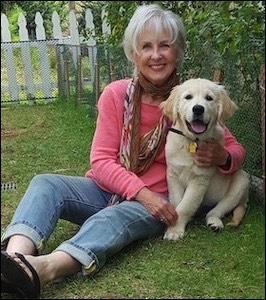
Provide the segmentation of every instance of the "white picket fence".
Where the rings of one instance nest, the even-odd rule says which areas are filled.
[[[54,11],[51,18],[53,35],[52,39],[47,39],[42,16],[38,11],[35,16],[36,32],[36,40],[30,40],[27,28],[27,22],[25,17],[21,12],[18,18],[19,34],[19,41],[12,41],[8,19],[5,14],[1,14],[1,104],[9,102],[18,103],[23,99],[31,103],[37,98],[42,98],[46,102],[58,96],[58,72],[51,65],[50,56],[52,51],[55,51],[56,45],[68,45],[73,46],[72,57],[74,66],[77,67],[78,61],[80,54],[80,45],[88,45],[88,51],[90,74],[90,83],[93,83],[95,76],[95,66],[97,51],[96,46],[96,42],[93,37],[95,35],[92,11],[86,8],[85,17],[85,28],[93,34],[86,42],[80,35],[78,29],[78,22],[75,14],[72,9],[69,13],[69,31],[68,36],[64,36],[62,32],[60,18],[58,13]],[[111,33],[110,27],[105,20],[105,13],[103,10],[102,15],[102,32],[105,37]],[[60,60],[60,54],[53,54],[56,58]],[[34,62],[32,51],[34,51],[35,57]],[[36,76],[36,69],[39,71]],[[36,62],[36,53],[38,58]]]

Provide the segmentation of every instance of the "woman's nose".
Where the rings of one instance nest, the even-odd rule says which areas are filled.
[[[151,58],[156,59],[161,58],[162,55],[161,54],[158,48],[154,48],[152,51]]]

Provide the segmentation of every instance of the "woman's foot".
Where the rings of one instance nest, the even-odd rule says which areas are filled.
[[[15,290],[21,295],[26,298],[37,299],[40,297],[41,286],[38,274],[32,266],[22,254],[17,253],[13,254],[9,254],[5,251],[1,251],[1,273],[5,280],[10,283],[11,288]]]
[[[42,288],[48,283],[53,281],[57,278],[62,278],[71,275],[73,275],[81,271],[81,264],[71,256],[65,252],[61,251],[56,251],[49,254],[36,256],[32,255],[23,255],[17,252],[13,253],[1,251],[1,272],[7,281],[9,281],[12,287],[18,290],[18,291],[23,297],[37,299],[40,295]]]

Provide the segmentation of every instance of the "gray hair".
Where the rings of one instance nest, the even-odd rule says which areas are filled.
[[[124,36],[123,45],[125,54],[128,60],[134,64],[134,58],[135,54],[138,54],[140,37],[142,33],[146,26],[150,26],[154,29],[154,33],[158,36],[160,36],[164,30],[169,34],[170,40],[170,44],[174,45],[175,49],[177,52],[177,57],[176,64],[177,72],[179,72],[182,66],[184,58],[185,50],[185,29],[182,21],[180,17],[175,14],[171,11],[162,9],[159,5],[155,4],[150,5],[142,5],[137,8],[130,21],[125,31]],[[134,73],[137,74],[136,65],[135,67]]]

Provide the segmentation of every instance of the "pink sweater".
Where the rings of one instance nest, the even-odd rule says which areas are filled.
[[[126,170],[120,163],[119,158],[119,152],[122,128],[123,124],[123,108],[126,91],[129,80],[123,79],[112,82],[105,88],[100,97],[98,103],[98,115],[96,128],[92,144],[90,156],[91,169],[86,172],[86,177],[93,179],[103,190],[121,195],[129,200],[134,198],[137,193],[144,187],[148,187],[152,191],[168,195],[166,180],[166,170],[165,151],[163,149],[154,162],[144,175],[139,177],[135,174]],[[245,156],[245,149],[236,140],[227,128],[225,128],[225,148],[231,155],[231,166],[230,170],[226,171],[220,168],[221,172],[228,174],[232,173],[238,169],[243,163]],[[149,131],[158,121],[161,115],[161,111],[157,106],[141,103],[141,119],[140,130],[142,135]]]

